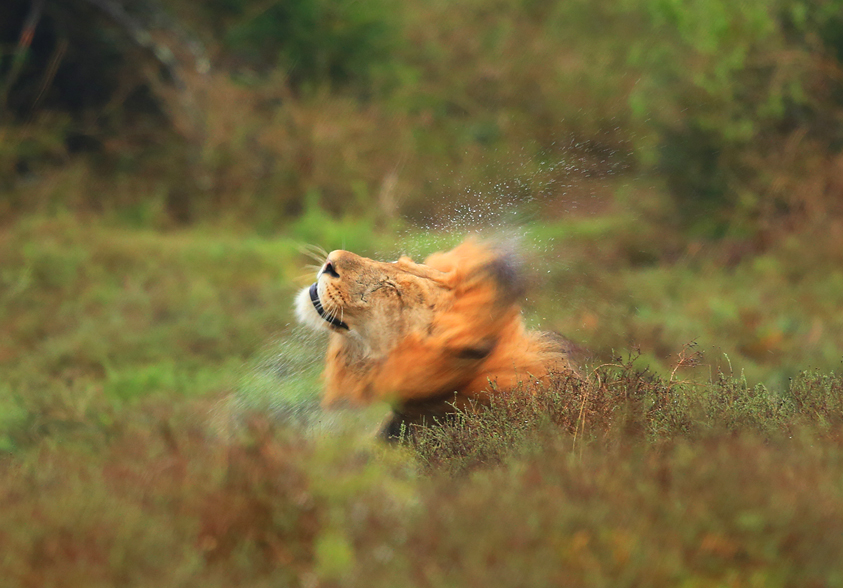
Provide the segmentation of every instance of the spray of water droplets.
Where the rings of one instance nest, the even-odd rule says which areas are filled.
[[[218,430],[231,432],[242,425],[242,415],[260,411],[279,422],[306,430],[316,430],[322,426],[326,416],[319,407],[319,376],[324,359],[326,337],[322,334],[300,326],[294,326],[275,339],[266,344],[242,369],[235,393],[219,403],[212,416]]]
[[[461,188],[457,193],[442,193],[430,207],[436,212],[419,224],[411,224],[396,245],[404,250],[387,253],[426,253],[451,247],[467,235],[473,234],[491,240],[531,239],[530,228],[545,217],[549,208],[555,209],[555,216],[577,213],[582,207],[582,199],[593,199],[596,195],[595,188],[601,180],[624,170],[624,155],[605,147],[598,148],[569,137],[564,140],[554,141],[543,154],[533,155],[523,152],[513,155],[510,162],[499,164],[504,168],[495,174],[506,178]],[[530,243],[530,249],[539,248],[536,252],[547,254],[550,248],[545,237],[542,243]],[[445,184],[464,185],[462,181],[448,173],[449,179]]]
[[[434,251],[450,249],[471,234],[517,253],[526,273],[537,276],[559,270],[560,262],[555,258],[556,236],[545,232],[537,236],[533,231],[537,220],[543,220],[544,209],[556,200],[564,200],[565,211],[576,211],[579,202],[566,197],[581,179],[591,176],[591,172],[583,167],[583,146],[572,141],[569,145],[553,147],[563,155],[554,159],[526,159],[509,170],[510,180],[493,182],[475,189],[466,189],[455,205],[447,193],[441,196],[435,207],[439,214],[422,224],[411,224],[399,237],[392,248],[373,254],[376,259],[388,260],[406,254],[419,261]],[[323,365],[327,338],[325,333],[297,326],[266,345],[244,368],[235,395],[220,404],[214,416],[222,431],[238,426],[238,418],[251,411],[260,411],[312,434],[320,434],[348,424],[351,419],[347,411],[322,411],[319,406],[320,374]],[[601,175],[611,175],[619,168],[610,155],[602,167]],[[533,317],[529,322],[534,326],[544,321]]]

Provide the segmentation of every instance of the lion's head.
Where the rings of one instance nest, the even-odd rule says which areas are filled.
[[[520,284],[511,254],[470,241],[447,253],[438,253],[427,258],[423,264],[415,263],[408,257],[402,257],[394,262],[379,262],[342,250],[331,252],[317,274],[316,282],[301,291],[296,300],[296,310],[299,321],[318,329],[324,329],[365,346],[368,354],[376,357],[387,353],[407,334],[431,329],[436,317],[452,307],[453,295],[470,296],[464,304],[492,305],[496,308],[512,302]]]
[[[338,336],[364,347],[367,355],[378,357],[388,352],[403,335],[430,323],[437,304],[447,290],[443,273],[403,257],[392,263],[378,262],[347,251],[332,251],[318,273],[316,282],[301,291],[296,300],[296,311],[300,321],[317,329],[325,329]]]

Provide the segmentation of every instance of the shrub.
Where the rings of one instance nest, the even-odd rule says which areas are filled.
[[[224,42],[233,53],[255,68],[264,71],[277,66],[285,69],[293,85],[345,85],[353,83],[366,88],[379,70],[390,66],[391,54],[398,37],[395,6],[379,1],[357,2],[353,0],[295,0],[291,2],[263,2],[255,0],[215,0],[207,4],[207,10],[223,29]]]
[[[628,98],[632,114],[649,122],[656,135],[638,143],[639,159],[656,165],[663,175],[685,221],[702,227],[710,234],[724,231],[728,222],[734,228],[754,231],[784,215],[790,219],[827,213],[841,194],[827,171],[843,140],[843,127],[835,114],[841,105],[841,2],[823,0],[795,3],[758,0],[736,3],[720,0],[714,2],[646,0],[629,0],[620,8],[640,27],[628,51],[629,63],[644,73]]]
[[[496,465],[551,444],[562,443],[577,454],[587,445],[628,445],[673,443],[679,440],[692,441],[741,433],[772,439],[784,438],[797,430],[816,436],[834,438],[843,428],[843,378],[834,374],[802,372],[784,393],[773,392],[762,385],[751,386],[743,379],[720,373],[713,382],[704,384],[662,378],[636,368],[634,357],[626,362],[600,366],[583,379],[559,375],[545,384],[530,384],[512,392],[492,396],[488,405],[476,405],[472,409],[459,412],[440,427],[416,428],[411,440],[421,461],[430,470],[445,470],[456,473]]]

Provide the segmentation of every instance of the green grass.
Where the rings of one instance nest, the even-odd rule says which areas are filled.
[[[843,586],[838,563],[843,555],[843,385],[839,376],[840,302],[843,291],[836,253],[811,234],[720,268],[727,246],[672,251],[670,233],[652,246],[653,225],[621,207],[606,217],[522,224],[502,234],[520,233],[533,287],[527,304],[530,321],[573,337],[597,353],[582,382],[558,381],[536,393],[516,393],[440,428],[419,432],[415,446],[386,447],[373,438],[386,406],[353,413],[323,413],[317,408],[322,341],[292,327],[291,301],[308,260],[297,249],[307,231],[330,230],[339,247],[346,238],[367,255],[404,250],[420,257],[461,237],[403,229],[343,231],[352,221],[309,220],[264,236],[225,225],[161,231],[69,216],[25,218],[0,236],[0,554],[0,575],[9,586],[173,586],[618,585]],[[638,342],[642,355],[633,365],[614,356]]]

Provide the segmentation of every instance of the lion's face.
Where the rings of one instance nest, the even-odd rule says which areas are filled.
[[[463,400],[487,397],[491,380],[501,390],[516,387],[527,378],[539,378],[551,371],[570,369],[566,355],[545,336],[525,331],[518,302],[523,292],[518,260],[511,250],[470,239],[449,251],[432,254],[420,265],[405,257],[393,263],[377,262],[343,250],[330,253],[317,275],[317,282],[299,292],[296,303],[298,318],[307,325],[330,332],[324,371],[325,389],[323,405],[362,404],[386,400],[401,408],[400,418],[408,417],[410,405],[421,417],[437,415],[458,397]]]
[[[332,251],[317,275],[317,281],[300,292],[296,300],[296,312],[300,321],[317,329],[326,329],[338,335],[347,337],[364,345],[369,353],[376,355],[387,352],[392,344],[405,333],[424,326],[430,320],[439,298],[446,289],[441,278],[441,272],[404,258],[392,263],[378,262],[347,251]]]

